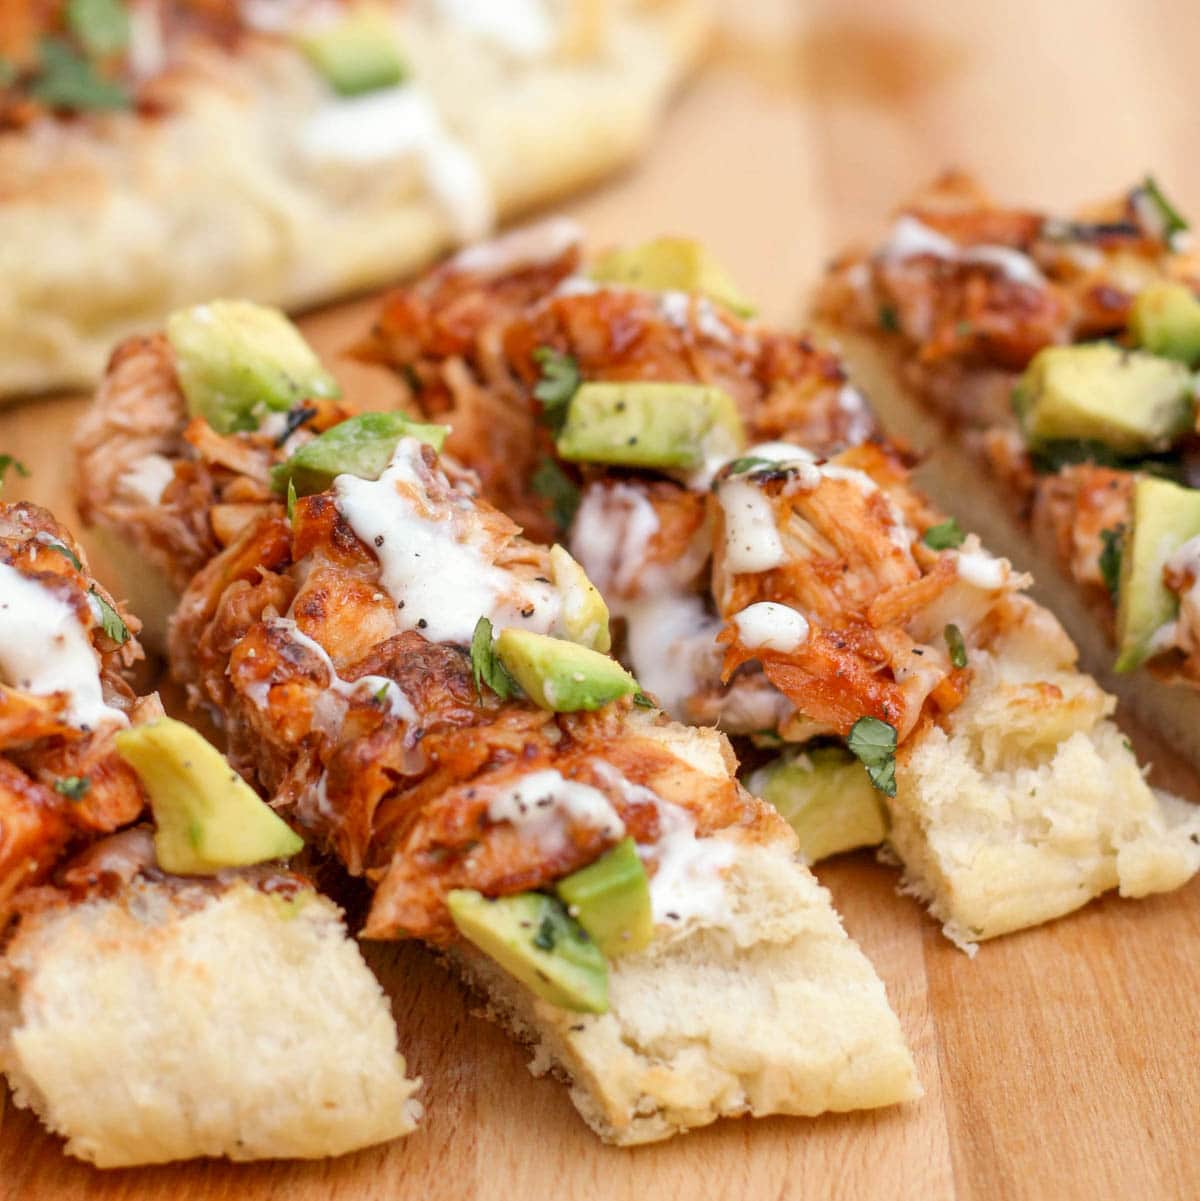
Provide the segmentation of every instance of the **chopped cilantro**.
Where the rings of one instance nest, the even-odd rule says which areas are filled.
[[[570,526],[580,503],[580,490],[553,458],[544,455],[531,479],[531,485],[535,493],[551,502],[551,514],[557,526],[564,530]]]
[[[373,698],[376,703],[382,706],[387,702],[391,684],[391,681],[384,681],[373,694]]]
[[[82,56],[67,41],[49,36],[41,41],[38,74],[29,92],[34,98],[51,107],[69,110],[96,110],[128,108],[132,99],[124,87],[99,75],[92,63]]]
[[[130,631],[120,616],[110,603],[93,588],[88,592],[94,613],[104,632],[107,636],[119,645],[123,645],[130,637]]]
[[[82,571],[82,564],[80,560],[68,546],[61,542],[53,541],[45,544],[47,548],[58,553],[68,560],[76,570]]]
[[[533,391],[534,396],[542,405],[544,420],[557,431],[565,419],[567,406],[580,385],[581,379],[577,362],[571,355],[560,352],[549,346],[541,346],[533,351],[533,357],[540,367],[540,378]]]
[[[532,941],[535,946],[545,951],[553,951],[556,944],[556,936],[555,923],[550,915],[546,914],[543,918],[536,933],[533,937]]]
[[[13,468],[19,476],[27,478],[30,474],[29,470],[22,461],[8,454],[0,454],[0,487],[2,487],[8,470]]]
[[[1175,234],[1187,231],[1189,227],[1188,223],[1161,190],[1153,176],[1147,175],[1138,191],[1148,199],[1154,207],[1162,224],[1162,241],[1169,243]]]
[[[481,615],[474,629],[470,653],[476,692],[482,697],[482,689],[485,684],[502,700],[507,700],[517,694],[517,685],[494,652],[492,622],[486,617]]]
[[[1115,599],[1119,584],[1123,546],[1123,539],[1126,527],[1124,523],[1120,523],[1114,527],[1100,530],[1100,535],[1103,546],[1099,558],[1099,569],[1106,588],[1111,596]]]
[[[858,719],[851,728],[847,741],[848,748],[865,766],[869,777],[874,787],[889,797],[896,796],[895,767],[895,753],[897,745],[897,733],[895,728],[888,723],[874,717],[865,716]]]
[[[965,535],[959,526],[955,518],[951,517],[947,520],[931,527],[924,532],[922,539],[926,546],[934,550],[942,550],[958,547],[965,540]]]
[[[67,0],[67,18],[70,30],[89,53],[102,56],[116,53],[128,44],[130,33],[129,15],[123,0]]]
[[[880,328],[888,332],[899,332],[900,326],[897,310],[893,305],[884,304],[879,306],[878,313],[878,321]]]
[[[750,455],[741,457],[730,462],[726,469],[729,475],[743,474],[754,470],[759,467],[773,465],[774,461],[763,457]]]
[[[633,695],[633,704],[643,708],[656,708],[654,701],[643,692],[639,691]]]
[[[91,786],[90,778],[78,776],[68,776],[56,780],[54,784],[54,790],[61,795],[73,801],[80,801],[89,790]]]
[[[286,510],[288,521],[292,521],[297,500],[297,494],[294,479],[289,477],[287,491]]]
[[[964,639],[959,627],[952,623],[945,626],[944,635],[949,651],[951,663],[956,668],[966,668],[968,660]]]

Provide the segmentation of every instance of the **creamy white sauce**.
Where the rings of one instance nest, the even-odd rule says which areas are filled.
[[[101,684],[99,656],[72,606],[9,564],[0,563],[0,677],[11,687],[40,696],[63,693],[67,696],[66,722],[85,730],[94,730],[104,725],[128,725],[126,715],[105,703]]]
[[[551,584],[519,579],[495,565],[489,553],[488,536],[478,525],[471,497],[451,492],[449,500],[435,500],[428,489],[431,483],[446,491],[450,487],[438,469],[436,479],[423,462],[423,444],[413,438],[402,438],[385,473],[375,482],[346,474],[334,478],[338,509],[362,542],[373,550],[379,561],[383,587],[397,604],[398,623],[404,628],[417,630],[431,641],[469,645],[478,619],[485,615],[499,628],[511,626],[541,634],[550,634],[558,618],[562,601]]]
[[[866,440],[872,432],[873,420],[870,408],[864,396],[853,385],[846,383],[839,390],[837,403],[840,410],[847,415],[846,438],[850,444],[856,445]]]
[[[494,822],[506,821],[545,847],[553,849],[562,846],[568,838],[567,829],[570,824],[586,825],[599,831],[607,838],[617,840],[625,836],[625,827],[619,815],[603,792],[589,785],[565,779],[557,770],[547,769],[530,774],[492,796],[488,805],[488,818]]]
[[[677,719],[686,719],[685,702],[701,688],[719,682],[720,646],[715,642],[722,623],[709,614],[701,596],[666,590],[620,606],[619,613],[626,621],[628,654],[632,669],[642,688],[656,698],[664,711]]]
[[[490,189],[479,166],[465,148],[447,132],[429,96],[409,83],[356,96],[327,100],[311,117],[300,135],[303,152],[315,161],[371,165],[409,156],[418,163],[428,188],[442,205],[457,238],[465,241],[483,236],[492,226],[495,214]]]
[[[448,267],[452,270],[493,276],[505,274],[524,267],[551,264],[582,243],[583,233],[577,221],[564,217],[553,217],[515,230],[500,237],[465,248],[449,260]]]
[[[650,803],[657,809],[659,837],[656,843],[638,846],[639,856],[656,867],[649,883],[655,925],[682,926],[690,922],[712,925],[727,925],[729,909],[724,874],[733,861],[736,849],[729,841],[712,837],[697,838],[695,820],[689,811],[660,797],[650,789],[631,783],[609,764],[596,763],[594,768],[606,782],[621,790],[629,804]]]
[[[347,701],[371,698],[385,705],[390,715],[404,721],[414,727],[418,725],[418,716],[408,697],[399,684],[387,677],[366,674],[351,682],[340,677],[330,656],[322,645],[299,629],[294,621],[284,618],[275,618],[266,623],[275,628],[285,630],[291,641],[315,654],[327,669],[329,676],[328,690],[332,694]],[[251,698],[258,707],[265,706],[270,687],[269,682],[265,681],[252,689]],[[344,711],[338,715],[335,725],[340,726]]]
[[[555,32],[543,0],[435,0],[436,7],[444,19],[465,32],[490,41],[518,57],[531,58],[548,55],[555,47]]]
[[[174,479],[174,467],[168,459],[158,453],[151,453],[135,461],[120,477],[119,487],[122,492],[149,505],[158,505],[167,487]]]
[[[741,610],[732,617],[740,640],[746,647],[773,650],[786,654],[795,651],[807,641],[809,634],[809,624],[803,615],[793,608],[773,602],[757,602]]]
[[[953,262],[978,263],[996,268],[1013,281],[1033,287],[1045,286],[1045,278],[1029,256],[1012,248],[987,244],[963,247],[909,215],[903,215],[895,221],[887,240],[879,249],[876,257],[886,261],[902,261],[909,258],[926,255]]]
[[[732,573],[758,573],[780,566],[786,562],[786,554],[777,526],[771,501],[757,486],[738,475],[719,484],[717,495],[725,516],[725,566]]]
[[[634,485],[620,483],[609,487],[586,488],[571,529],[570,550],[589,578],[611,604],[615,598],[609,593],[624,594],[633,591],[646,566],[650,541],[659,532],[660,522],[654,507],[643,490]]]
[[[1000,590],[1008,582],[1010,569],[1007,561],[995,557],[980,547],[959,551],[956,557],[957,572],[960,579],[978,588],[989,591]]]

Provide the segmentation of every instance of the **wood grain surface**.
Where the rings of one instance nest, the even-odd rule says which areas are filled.
[[[482,1199],[812,1198],[941,1201],[976,1199],[1182,1199],[1200,1196],[1193,1116],[1200,1107],[1197,949],[1200,945],[1200,884],[1140,903],[1107,898],[1058,923],[986,944],[972,961],[952,947],[912,900],[895,895],[896,874],[862,854],[821,868],[847,925],[880,970],[915,1051],[926,1094],[919,1103],[869,1114],[729,1122],[666,1144],[622,1152],[601,1146],[577,1119],[560,1085],[528,1076],[523,1052],[471,1012],[471,1003],[419,947],[371,947],[368,954],[392,996],[403,1049],[424,1083],[425,1122],[408,1140],[331,1162],[234,1166],[218,1162],[104,1174],[66,1159],[33,1119],[0,1096],[0,1199],[94,1198]],[[680,100],[652,157],[636,171],[568,207],[600,244],[664,232],[688,233],[707,241],[772,320],[794,321],[826,255],[877,228],[891,204],[947,164],[967,167],[1005,197],[1062,206],[1115,191],[1150,168],[1188,212],[1200,213],[1200,156],[1193,155],[1200,17],[1186,1],[943,3],[932,0],[783,0],[727,3],[723,31],[705,71]],[[0,414],[0,447],[34,469],[8,493],[32,497],[74,520],[65,477],[71,428],[85,401],[64,397]],[[324,351],[335,352],[368,322],[372,303],[363,301],[309,317],[306,328]],[[1144,733],[1134,735],[1161,780],[1200,799],[1195,781]],[[371,371],[346,368],[347,387],[386,388]]]

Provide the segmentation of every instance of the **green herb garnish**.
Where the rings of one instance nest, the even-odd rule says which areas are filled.
[[[71,31],[89,53],[102,56],[111,55],[124,48],[129,43],[130,29],[129,15],[123,0],[67,0],[67,20]]]
[[[76,111],[122,109],[131,105],[130,95],[124,87],[99,75],[92,64],[64,40],[50,37],[41,41],[38,74],[30,90],[33,97],[50,107]]]
[[[474,681],[478,695],[482,698],[482,689],[485,684],[502,700],[507,700],[517,694],[518,686],[495,653],[493,646],[493,625],[487,617],[481,616],[474,629],[470,651]]]
[[[898,315],[896,308],[889,304],[879,305],[878,314],[878,321],[880,328],[887,332],[899,332],[900,326]]]
[[[952,665],[956,668],[966,668],[968,660],[964,639],[959,627],[952,623],[945,626],[944,633]]]
[[[286,512],[289,523],[292,521],[297,500],[297,494],[294,479],[289,478],[287,489]]]
[[[548,914],[543,917],[538,929],[532,940],[535,946],[545,951],[553,951],[556,944],[556,935],[555,924],[550,915]]]
[[[1190,226],[1161,190],[1153,176],[1147,175],[1139,189],[1155,207],[1162,222],[1162,241],[1169,243],[1175,234],[1187,231]]]
[[[384,681],[373,694],[373,700],[382,707],[387,701],[391,685],[391,681]]]
[[[728,464],[726,470],[729,475],[736,475],[750,472],[762,466],[771,466],[776,461],[758,456],[749,455],[738,458]]]
[[[858,719],[851,728],[847,741],[848,748],[865,766],[869,777],[874,787],[889,797],[896,796],[895,765],[895,753],[897,746],[897,733],[895,728],[888,723],[874,717],[865,716]]]
[[[531,486],[535,493],[551,502],[551,514],[557,526],[565,531],[570,526],[581,501],[581,491],[552,457],[544,456],[531,478]]]
[[[947,520],[931,527],[924,532],[922,540],[927,547],[934,550],[940,550],[956,548],[965,540],[965,535],[959,526],[955,518],[951,517]]]
[[[19,476],[27,478],[30,474],[29,470],[23,462],[8,454],[0,454],[0,487],[4,485],[6,473],[11,467]]]
[[[90,778],[78,776],[68,776],[56,780],[53,786],[57,793],[73,801],[80,801],[89,790],[91,786]]]
[[[646,708],[656,708],[654,701],[643,692],[639,690],[632,698],[633,704],[639,707]]]
[[[82,571],[82,564],[80,560],[68,546],[61,542],[53,541],[45,544],[47,548],[58,553],[68,560],[76,570]]]
[[[1115,599],[1118,591],[1123,547],[1123,540],[1126,527],[1123,522],[1113,527],[1100,530],[1100,537],[1103,545],[1099,558],[1099,569],[1105,586],[1111,597]]]
[[[533,357],[540,367],[540,377],[533,391],[533,395],[541,404],[545,421],[557,432],[565,419],[567,406],[580,385],[581,378],[577,362],[574,357],[548,346],[540,346],[533,351]]]
[[[93,588],[88,592],[94,613],[104,632],[110,639],[119,645],[123,645],[130,637],[130,632],[127,626],[120,616],[110,603]]]

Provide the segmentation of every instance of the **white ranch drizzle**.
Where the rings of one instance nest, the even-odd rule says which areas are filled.
[[[419,630],[427,639],[469,645],[479,616],[487,616],[499,627],[512,626],[538,633],[552,632],[562,603],[551,583],[519,579],[495,564],[488,553],[487,534],[473,522],[473,499],[464,493],[452,493],[450,501],[436,502],[428,492],[429,470],[423,460],[423,444],[412,438],[402,438],[386,471],[375,481],[344,474],[334,478],[338,509],[357,535],[379,558],[382,585],[396,603],[400,627]]]
[[[554,217],[513,230],[500,237],[464,248],[446,263],[449,270],[496,276],[528,266],[542,265],[554,262],[571,249],[580,245],[583,238],[582,228],[576,221],[565,217]]]
[[[645,569],[650,541],[660,529],[660,522],[653,505],[641,489],[627,483],[619,483],[606,488],[586,488],[571,530],[571,550],[589,578],[611,604],[614,598],[609,593],[623,593],[631,589]],[[613,514],[612,509],[623,510],[624,520]]]
[[[124,713],[104,703],[99,657],[74,609],[43,585],[28,578],[10,564],[0,563],[0,674],[10,686],[41,696],[65,692],[68,702],[66,721],[82,730],[93,730],[103,726],[129,724]]]
[[[718,485],[717,496],[725,515],[725,565],[732,573],[759,573],[783,565],[787,558],[770,499],[754,484],[739,476],[734,476]]]
[[[677,719],[685,719],[685,703],[706,680],[716,681],[719,677],[719,647],[715,640],[722,622],[708,614],[703,601],[698,595],[667,590],[657,593],[652,591],[641,599],[625,603],[615,610],[626,620],[628,653],[631,666],[643,689],[655,697],[666,712]]]
[[[310,117],[301,134],[301,148],[312,160],[371,165],[410,155],[418,163],[427,187],[442,205],[456,238],[465,241],[484,236],[494,223],[495,213],[490,189],[481,170],[466,148],[447,132],[430,97],[414,85],[404,84],[362,95],[328,100]]]
[[[733,621],[741,641],[747,648],[757,648],[773,650],[783,653],[792,653],[807,641],[809,634],[809,624],[803,615],[793,608],[773,602],[757,602],[734,614]]]
[[[551,851],[562,846],[567,837],[568,823],[584,824],[598,830],[607,838],[618,840],[625,835],[625,827],[618,813],[603,792],[587,784],[565,779],[558,770],[548,769],[533,773],[498,791],[490,798],[487,813],[492,822],[507,822]]]
[[[901,261],[909,258],[927,255],[953,262],[978,263],[996,268],[1013,281],[1032,287],[1043,287],[1047,283],[1044,276],[1030,257],[1009,247],[986,244],[963,247],[909,215],[902,215],[895,222],[887,240],[876,253],[876,257],[885,261]]]
[[[692,922],[710,925],[724,925],[728,923],[729,903],[723,874],[733,861],[736,848],[727,840],[711,837],[697,838],[695,820],[688,810],[664,799],[646,787],[634,784],[608,763],[596,762],[593,768],[606,783],[622,792],[629,804],[650,803],[657,809],[659,837],[656,843],[638,846],[639,856],[655,865],[655,872],[649,883],[653,915],[656,924],[679,926]]]
[[[1004,587],[1009,580],[1010,568],[1007,560],[997,558],[979,546],[977,537],[973,543],[970,539],[956,555],[957,574],[964,582],[986,591],[997,591]]]
[[[119,486],[121,491],[150,505],[155,505],[159,503],[167,487],[174,479],[174,465],[162,454],[150,453],[135,461],[120,477]]]

